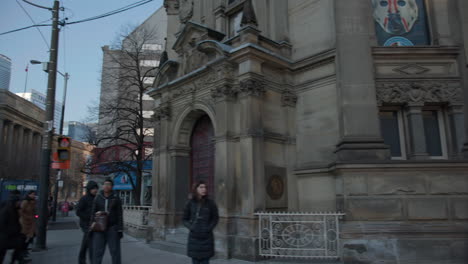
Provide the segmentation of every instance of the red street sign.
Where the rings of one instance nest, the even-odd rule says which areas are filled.
[[[53,160],[51,166],[52,169],[69,169],[70,167],[70,160],[64,161],[59,161],[58,157],[58,153],[56,152],[54,152],[53,155]]]

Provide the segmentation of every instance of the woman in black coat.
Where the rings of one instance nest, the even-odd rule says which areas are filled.
[[[207,186],[205,182],[200,181],[193,185],[192,194],[192,199],[189,200],[184,211],[183,223],[190,231],[188,238],[188,243],[187,247],[188,251],[188,256],[192,258],[193,264],[208,264],[210,258],[214,256],[215,252],[214,247],[214,238],[213,231],[217,224],[219,219],[218,213],[218,209],[214,201],[208,198],[207,193]]]

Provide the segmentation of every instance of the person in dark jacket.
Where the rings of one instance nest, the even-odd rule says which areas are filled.
[[[207,186],[204,181],[200,181],[195,183],[192,189],[192,197],[187,203],[184,211],[183,222],[186,227],[190,230],[188,238],[187,253],[192,259],[193,264],[209,264],[209,259],[213,257],[215,253],[214,246],[214,236],[213,231],[217,224],[219,219],[217,206],[214,201],[207,197]]]
[[[107,229],[105,232],[93,232],[92,239],[93,253],[92,264],[101,264],[105,252],[106,244],[108,245],[113,264],[121,264],[121,252],[120,241],[123,236],[123,215],[122,204],[120,199],[113,190],[113,181],[109,179],[106,179],[103,186],[103,190],[97,194],[95,201],[94,199],[91,220],[91,230],[94,221],[95,213],[100,211],[103,212],[107,212],[108,216]]]
[[[10,196],[8,201],[5,201],[0,204],[0,263],[3,263],[6,253],[7,249],[15,249],[12,258],[11,263],[13,263],[17,260],[21,263],[25,263],[24,252],[25,241],[26,237],[21,233],[22,229],[20,222],[20,217],[19,213],[20,207],[20,193],[18,190],[10,191]]]
[[[86,188],[86,195],[81,198],[78,203],[76,211],[76,215],[80,218],[80,226],[83,232],[83,236],[80,250],[79,255],[79,264],[86,264],[86,252],[89,248],[89,258],[92,263],[92,250],[90,234],[89,230],[89,226],[91,219],[93,202],[97,194],[99,187],[97,183],[93,181],[88,181]]]

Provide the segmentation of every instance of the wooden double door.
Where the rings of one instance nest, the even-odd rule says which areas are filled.
[[[202,180],[207,183],[208,191],[210,196],[214,197],[214,177],[215,153],[214,130],[211,120],[206,114],[198,119],[193,129],[190,144],[191,142],[190,179],[190,187],[196,182]]]

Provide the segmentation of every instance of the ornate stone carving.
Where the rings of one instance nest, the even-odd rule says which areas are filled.
[[[155,121],[165,120],[169,120],[171,116],[171,109],[168,103],[164,104],[162,104],[157,108],[155,109],[153,117]]]
[[[193,0],[179,0],[179,18],[181,22],[181,23],[185,23],[191,19],[193,15],[193,4],[194,6]]]
[[[377,99],[378,103],[390,103],[394,104],[415,103],[462,103],[462,88],[458,85],[454,86],[445,82],[431,81],[422,81],[420,82],[401,82],[381,83],[377,83],[376,87],[377,93]]]
[[[172,93],[171,98],[172,99],[176,99],[182,96],[183,96],[195,93],[196,89],[196,84],[194,83],[195,84],[184,87],[179,87],[174,89],[176,90]]]
[[[185,59],[185,74],[187,74],[199,68],[203,65],[204,65],[208,62],[206,54],[204,54],[197,50],[193,48],[189,48],[187,47],[184,55]]]
[[[213,84],[218,81],[224,79],[233,79],[234,73],[235,70],[233,66],[229,64],[223,64],[213,69],[213,71],[211,72],[203,78],[202,82],[204,85],[208,85]]]
[[[295,107],[295,106],[297,102],[297,95],[290,90],[289,89],[285,89],[282,93],[281,101],[283,106]]]
[[[212,98],[216,100],[225,99],[234,99],[236,96],[238,92],[236,89],[235,89],[230,85],[218,85],[220,86],[213,87],[211,90],[211,94]]]
[[[248,79],[240,82],[239,91],[240,94],[245,95],[261,97],[265,92],[265,84],[263,81],[256,79]]]
[[[417,75],[425,73],[429,71],[430,71],[430,69],[423,67],[417,64],[411,63],[413,64],[409,64],[393,69],[393,71],[409,75]]]

